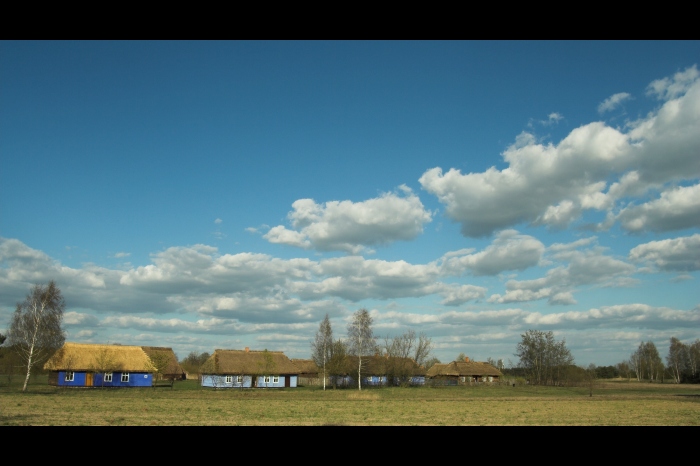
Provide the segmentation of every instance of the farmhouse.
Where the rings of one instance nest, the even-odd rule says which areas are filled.
[[[49,371],[49,385],[72,387],[151,387],[153,382],[153,375],[156,371],[154,364],[142,347],[138,346],[87,344],[66,342],[44,365],[44,369]]]
[[[247,347],[243,350],[234,350],[216,349],[214,353],[201,367],[201,383],[202,387],[227,388],[270,388],[297,387],[300,370],[283,352],[275,351],[253,351]]]
[[[431,384],[435,385],[439,384],[448,385],[460,385],[487,382],[497,382],[503,375],[500,371],[489,363],[472,361],[467,356],[464,361],[456,361],[446,364],[435,364],[427,371],[426,376]]]

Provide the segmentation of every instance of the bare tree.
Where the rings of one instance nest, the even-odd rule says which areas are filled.
[[[432,341],[423,333],[417,336],[414,330],[409,330],[403,334],[392,338],[388,336],[384,338],[383,347],[388,357],[387,366],[387,376],[389,383],[396,379],[402,386],[411,382],[415,367],[410,361],[414,361],[419,366],[423,365],[430,355],[432,348]]]
[[[377,347],[376,338],[372,330],[373,319],[367,310],[363,308],[354,313],[352,322],[348,326],[347,330],[348,334],[348,341],[351,354],[358,357],[357,378],[358,390],[361,390],[361,382],[363,362],[363,356],[371,355],[376,351]]]
[[[689,345],[688,350],[688,369],[692,378],[695,378],[698,372],[698,367],[700,364],[700,339],[696,339],[693,343]]]
[[[519,366],[525,369],[530,374],[532,384],[558,384],[561,378],[561,370],[573,363],[574,359],[565,344],[565,340],[558,342],[554,339],[553,332],[546,332],[534,330],[529,330],[522,336],[522,340],[517,346],[516,356],[520,358]]]
[[[321,323],[319,328],[312,343],[312,358],[318,367],[322,367],[323,373],[323,390],[326,390],[326,366],[331,357],[333,342],[333,334],[328,314],[326,314],[324,319]]]
[[[687,366],[688,352],[688,347],[675,337],[671,337],[670,341],[669,352],[666,358],[669,369],[674,379],[675,383],[679,384],[681,381],[681,377]]]
[[[17,351],[26,366],[26,375],[22,391],[26,391],[32,368],[36,364],[44,360],[63,345],[65,341],[65,333],[61,327],[65,303],[60,290],[53,280],[46,286],[37,284],[33,286],[23,302],[17,304],[11,323],[8,336],[10,345]]]
[[[329,360],[327,362],[327,371],[334,389],[337,387],[338,378],[347,374],[347,362],[348,346],[346,342],[341,339],[333,341],[331,348],[331,352]]]

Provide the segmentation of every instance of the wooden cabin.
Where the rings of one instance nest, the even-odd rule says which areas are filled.
[[[282,352],[276,351],[253,351],[247,347],[243,350],[234,350],[216,349],[214,353],[201,367],[201,386],[217,388],[278,388],[297,387],[300,369]]]

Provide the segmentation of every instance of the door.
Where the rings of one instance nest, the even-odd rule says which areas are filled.
[[[94,374],[91,372],[86,372],[85,385],[87,387],[92,387],[93,385],[93,378]]]

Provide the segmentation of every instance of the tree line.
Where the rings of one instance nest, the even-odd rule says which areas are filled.
[[[338,379],[350,373],[356,374],[358,390],[362,389],[361,381],[370,357],[379,354],[386,356],[385,374],[388,380],[395,380],[401,385],[409,384],[414,372],[414,367],[409,361],[413,361],[416,365],[425,367],[425,364],[439,362],[436,358],[431,358],[433,347],[432,340],[422,333],[418,334],[410,330],[401,335],[394,337],[387,336],[382,339],[376,336],[372,327],[373,319],[367,309],[362,308],[355,312],[352,321],[347,325],[347,339],[334,338],[328,314],[324,318],[311,344],[311,358],[319,368],[322,378],[323,389],[326,390],[326,379],[330,380],[336,389]],[[353,368],[350,364],[357,364]],[[356,358],[351,360],[349,356]]]

